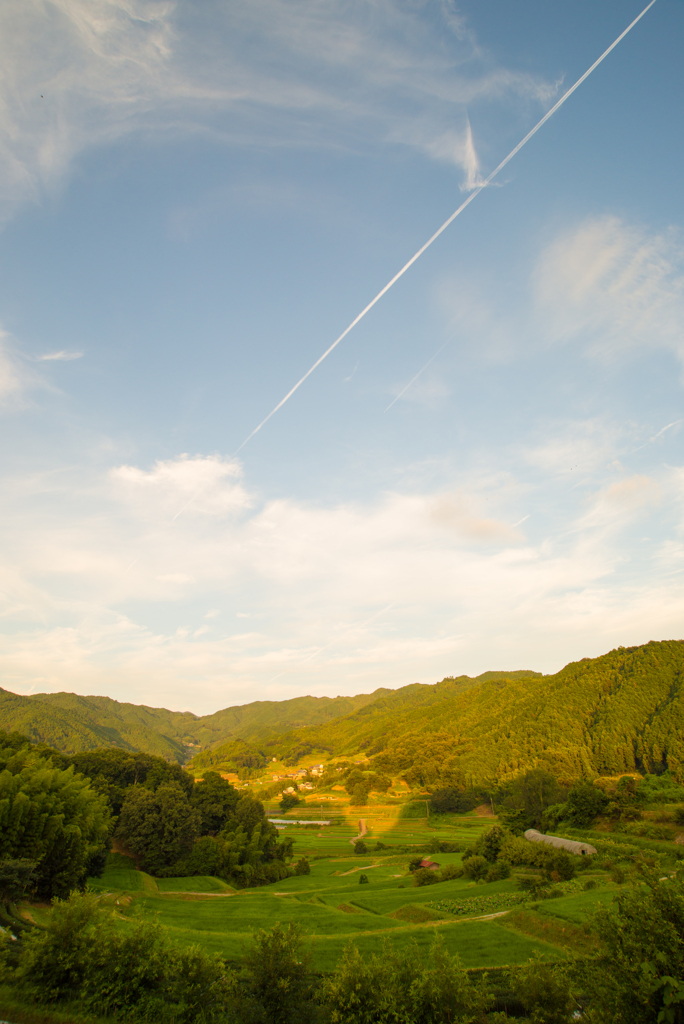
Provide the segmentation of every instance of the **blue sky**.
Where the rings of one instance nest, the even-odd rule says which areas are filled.
[[[17,693],[67,690],[202,712],[252,700],[362,692],[497,668],[549,670],[617,646],[681,636],[684,613],[684,464],[682,458],[684,327],[682,0],[660,0],[580,88],[245,447],[242,442],[376,293],[643,8],[643,3],[589,0],[551,4],[529,0],[249,0],[176,2],[137,0],[8,0],[0,14],[4,75],[0,96],[0,252],[2,547],[0,685]]]

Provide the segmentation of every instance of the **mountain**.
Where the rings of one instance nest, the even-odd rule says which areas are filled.
[[[35,742],[41,742],[68,753],[82,752],[106,747],[114,747],[156,754],[183,763],[194,751],[238,739],[260,744],[282,733],[305,726],[327,723],[337,717],[349,714],[390,691],[380,689],[371,694],[335,698],[306,696],[284,701],[260,701],[229,708],[201,717],[188,712],[178,712],[118,702],[103,696],[81,696],[67,692],[22,696],[0,689],[0,729],[20,732]]]
[[[636,771],[659,773],[667,769],[684,782],[684,641],[675,640],[617,649],[601,657],[573,662],[554,675],[530,673],[486,673],[476,679],[460,677],[429,686],[411,686],[393,691],[352,714],[328,724],[301,729],[268,744],[273,755],[293,760],[311,752],[335,756],[365,753],[380,771],[403,772],[409,782],[431,785],[489,785],[529,767],[543,766],[563,781]]]
[[[369,756],[379,771],[403,774],[411,783],[431,785],[489,785],[533,766],[545,767],[562,781],[642,770],[658,774],[667,769],[684,782],[684,641],[674,640],[616,649],[600,657],[572,663],[553,675],[530,672],[487,672],[477,677],[449,677],[433,685],[418,684],[351,697],[324,698],[303,697],[285,701],[265,701],[229,708],[204,717],[112,701],[105,697],[83,697],[66,693],[19,696],[0,689],[0,729],[19,731],[68,753],[112,746],[158,754],[184,763],[191,754],[213,750],[248,763],[274,756],[294,763],[304,756]]]

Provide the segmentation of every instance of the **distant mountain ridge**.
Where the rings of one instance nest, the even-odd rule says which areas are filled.
[[[228,708],[206,716],[120,703],[105,697],[83,697],[67,693],[20,696],[0,689],[0,729],[17,731],[69,753],[112,746],[152,753],[184,763],[193,755],[206,750],[251,756],[256,750],[262,761],[273,756],[293,764],[304,758],[369,756],[379,771],[402,775],[414,785],[488,785],[531,767],[543,766],[564,780],[637,771],[659,773],[668,769],[684,783],[684,640],[671,640],[614,650],[600,657],[571,663],[552,676],[528,671],[484,673],[477,677],[448,677],[436,684],[416,684],[350,697],[300,697],[285,701],[264,701]]]
[[[324,724],[337,717],[348,715],[390,691],[381,688],[372,694],[333,698],[304,696],[284,701],[260,701],[228,708],[207,716],[118,702],[105,696],[83,696],[66,692],[22,696],[0,688],[0,729],[23,733],[36,743],[41,742],[67,753],[76,753],[108,747],[115,747],[154,754],[184,763],[195,750],[208,748],[231,739],[240,739],[261,745],[282,733],[310,725]]]
[[[485,673],[476,679],[446,679],[431,687],[411,686],[393,691],[352,714],[328,724],[301,729],[271,742],[268,747],[275,755],[293,761],[310,753],[326,752],[330,756],[349,756],[362,752],[372,757],[377,770],[402,775],[413,785],[487,786],[531,767],[542,766],[563,780],[646,771],[657,775],[667,769],[684,783],[684,640],[674,640],[616,649],[600,657],[571,663],[552,676],[535,673]]]

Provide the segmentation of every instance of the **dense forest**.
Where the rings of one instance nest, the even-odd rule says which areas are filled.
[[[224,709],[207,716],[123,703],[101,696],[81,696],[66,692],[21,696],[0,688],[0,729],[22,733],[35,743],[43,743],[62,751],[73,753],[113,747],[154,754],[183,763],[197,748],[207,748],[235,739],[263,743],[281,734],[303,726],[321,724],[351,713],[390,691],[380,689],[371,694],[332,698],[303,696],[284,701],[260,701]]]
[[[193,715],[118,703],[107,698],[60,694],[20,697],[0,690],[0,728],[23,732],[32,740],[71,754],[110,747],[153,754],[182,763],[193,757],[197,768],[261,769],[273,758],[295,765],[301,758],[368,757],[377,773],[402,775],[410,785],[488,787],[535,767],[543,767],[566,785],[581,777],[609,776],[632,771],[656,774],[669,770],[676,779],[684,779],[684,641],[663,641],[632,648],[619,648],[598,658],[571,663],[553,676],[527,671],[506,673],[488,672],[476,678],[452,676],[434,685],[419,684],[347,698],[301,698],[280,702],[257,702],[199,718]]]
[[[291,759],[321,750],[336,756],[365,752],[378,771],[402,773],[411,784],[467,786],[493,784],[539,765],[563,782],[633,771],[657,774],[669,770],[675,778],[684,779],[684,641],[664,641],[631,648],[619,648],[603,656],[570,664],[555,675],[543,676],[533,673],[489,674],[478,679],[449,679],[430,687],[415,686],[402,688],[335,722],[296,731],[268,744],[266,750]]]
[[[208,772],[199,784],[179,765],[150,754],[131,754],[114,748],[69,756],[41,745],[32,745],[21,734],[0,732],[0,869],[21,873],[30,865],[33,889],[42,898],[64,897],[85,883],[86,877],[100,874],[113,841],[134,857],[139,868],[159,877],[210,874],[241,888],[274,882],[290,874],[291,840],[281,839],[275,827],[267,820],[262,803],[249,794],[241,794],[217,773]]]

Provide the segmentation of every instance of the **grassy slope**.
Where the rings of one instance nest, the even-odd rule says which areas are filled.
[[[503,918],[467,920],[488,914],[507,908],[511,893],[517,891],[513,878],[481,887],[462,879],[425,887],[414,887],[406,869],[410,854],[398,851],[397,844],[421,847],[429,836],[453,839],[466,836],[470,840],[493,822],[476,816],[443,818],[437,831],[425,821],[386,820],[377,815],[370,821],[372,841],[380,837],[396,849],[358,857],[351,850],[348,839],[356,833],[353,820],[318,831],[295,826],[287,831],[296,841],[296,856],[309,855],[312,873],[291,878],[258,889],[235,892],[216,878],[154,879],[129,869],[109,869],[94,884],[124,914],[135,913],[158,920],[180,944],[198,943],[203,949],[237,959],[253,930],[291,921],[304,925],[311,943],[315,970],[332,970],[350,940],[364,953],[378,952],[387,938],[395,948],[414,944],[425,954],[438,929],[450,950],[459,954],[467,967],[495,967],[524,962],[537,951],[556,959],[565,955],[562,945],[550,943],[544,934],[530,935],[502,924]],[[603,889],[542,904],[546,908],[558,904],[562,915],[570,915],[575,898],[582,906],[595,900]],[[459,917],[429,906],[444,899],[466,908]],[[441,864],[459,862],[460,853],[434,855]],[[358,881],[361,873],[370,879],[365,885]]]

